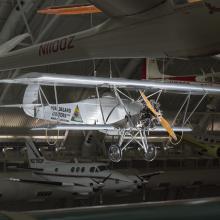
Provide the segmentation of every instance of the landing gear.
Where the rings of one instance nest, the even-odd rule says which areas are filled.
[[[148,144],[147,139],[145,132],[141,131],[140,130],[140,135],[142,139],[142,143],[140,145],[144,151],[144,159],[149,162],[153,161],[156,157],[157,155],[157,151],[156,147],[152,144]]]
[[[120,145],[112,145],[109,147],[108,156],[109,154],[109,159],[114,162],[119,162],[122,158],[122,151],[120,147],[118,146]]]
[[[157,150],[155,146],[154,145],[150,145],[149,143],[147,151],[145,151],[144,155],[144,159],[149,162],[153,161],[156,157],[157,155]]]
[[[144,154],[144,159],[149,162],[153,161],[156,158],[157,154],[157,148],[152,144],[148,144],[145,129],[144,131],[140,129],[140,130],[137,131],[135,135],[131,136],[131,140],[124,144],[122,144],[124,140],[125,132],[122,133],[119,142],[119,144],[115,144],[110,146],[108,152],[109,159],[113,162],[120,162],[122,158],[122,153],[133,140],[135,140],[136,136],[139,134],[141,138],[141,141],[136,141],[139,145],[142,150],[143,148]]]

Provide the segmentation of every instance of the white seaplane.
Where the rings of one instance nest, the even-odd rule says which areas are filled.
[[[170,83],[141,80],[133,80],[117,78],[109,78],[81,76],[37,73],[30,73],[13,79],[1,79],[0,83],[11,83],[28,85],[25,92],[22,104],[9,105],[12,107],[22,107],[27,115],[35,118],[58,122],[54,125],[35,128],[32,130],[97,130],[112,135],[116,135],[120,136],[119,143],[109,147],[109,158],[115,162],[119,162],[122,158],[122,153],[133,140],[143,149],[146,161],[152,161],[157,156],[157,149],[155,146],[148,144],[147,137],[150,132],[167,132],[172,142],[177,140],[176,132],[192,131],[192,129],[185,126],[199,105],[208,94],[213,95],[220,95],[220,87],[216,85],[200,84]],[[159,99],[162,92],[171,92],[185,94],[186,97],[175,118],[172,124],[165,119],[159,105]],[[58,103],[57,94],[57,86],[62,86],[95,88],[97,97],[86,99],[73,103]],[[56,103],[50,104],[41,86],[53,86]],[[187,115],[188,107],[191,106],[190,101],[191,95],[200,95],[201,98],[189,115]],[[110,88],[113,92],[113,96],[100,96],[99,88]],[[127,90],[132,90],[138,92],[139,98],[135,100],[123,92],[122,89]],[[175,121],[182,111],[184,112],[181,126],[176,126]],[[125,140],[125,136],[130,136],[129,140]],[[152,93],[146,96],[147,91]],[[3,107],[10,107],[6,105]]]

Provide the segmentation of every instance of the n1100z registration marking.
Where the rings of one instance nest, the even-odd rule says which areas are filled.
[[[74,43],[73,45],[74,39],[74,37],[67,37],[69,38],[65,38],[58,40],[56,40],[54,41],[41,44],[39,48],[39,56],[43,56],[48,55],[59,52],[69,50],[74,48]]]

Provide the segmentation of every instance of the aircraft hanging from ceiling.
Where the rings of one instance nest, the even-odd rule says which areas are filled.
[[[220,53],[220,31],[218,27],[220,16],[219,10],[220,6],[219,0],[153,0],[144,1],[140,0],[135,1],[131,0],[90,0],[93,4],[90,9],[86,11],[85,6],[76,5],[71,8],[77,7],[78,12],[74,14],[88,13],[89,12],[93,13],[101,11],[110,17],[109,19],[99,25],[78,33],[71,34],[63,37],[38,44],[22,49],[11,52],[6,55],[0,57],[0,71],[6,70],[61,63],[76,61],[93,59],[116,58],[129,58],[152,57],[160,58],[165,57],[185,58],[216,55]]]
[[[86,195],[97,192],[101,193],[101,194],[105,191],[120,192],[118,191],[131,192],[140,188],[144,188],[149,181],[151,177],[165,173],[161,171],[152,172],[140,175],[131,175],[127,176],[119,172],[110,169],[108,164],[95,162],[91,163],[83,163],[79,162],[71,163],[67,163],[54,161],[50,161],[45,158],[35,145],[31,139],[26,139],[27,152],[29,165],[34,175],[35,179],[14,178],[10,178],[10,181],[23,182],[21,183],[37,184],[49,186],[58,188],[57,190],[65,191],[82,195]],[[102,194],[100,200],[102,201]]]
[[[142,69],[142,76],[141,78],[145,80],[151,80],[171,83],[173,82],[191,84],[189,83],[196,85],[194,84],[200,85],[206,83],[211,85],[211,83],[218,84],[219,84],[220,80],[220,74],[219,72],[215,72],[214,69],[211,69],[211,72],[207,73],[205,73],[202,69],[202,75],[200,74],[191,74],[178,76],[178,74],[174,75],[164,74],[161,72],[160,72],[156,59],[149,59],[147,58]]]
[[[12,79],[1,79],[0,83],[11,83],[27,85],[23,100],[23,104],[17,104],[10,106],[6,105],[0,107],[22,107],[27,115],[40,119],[58,122],[54,125],[35,128],[34,130],[95,130],[112,135],[116,135],[120,136],[119,143],[109,147],[109,158],[116,163],[122,159],[122,153],[133,140],[143,149],[145,158],[148,162],[154,160],[157,155],[157,150],[156,146],[148,144],[147,137],[151,131],[167,132],[170,137],[170,140],[177,141],[176,130],[182,133],[185,131],[191,131],[191,129],[185,127],[192,115],[207,95],[220,95],[220,88],[214,85],[202,84],[168,83],[162,82],[133,80],[113,78],[90,77],[69,75],[35,73],[31,73]],[[88,88],[95,88],[97,97],[83,100],[73,103],[58,103],[57,96],[57,86],[83,87]],[[172,125],[164,118],[163,113],[160,108],[159,101],[162,92],[169,92],[186,95],[186,97],[175,118]],[[41,86],[39,85],[49,86],[53,86],[56,103],[50,104]],[[201,97],[197,104],[193,108],[192,112],[187,116],[187,113],[190,103],[191,95],[200,95]],[[114,96],[100,96],[99,88],[107,88],[112,90]],[[137,95],[136,100],[128,95],[121,89],[136,91]],[[182,123],[179,127],[174,126],[178,117],[184,109]],[[124,143],[126,134],[132,138],[128,142]],[[150,96],[145,94],[146,91],[151,92]],[[139,141],[139,135],[142,141]]]

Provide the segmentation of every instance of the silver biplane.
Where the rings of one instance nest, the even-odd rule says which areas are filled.
[[[178,141],[176,132],[192,131],[192,129],[186,126],[187,123],[199,105],[208,94],[213,95],[220,95],[220,87],[214,85],[202,84],[194,84],[170,83],[141,80],[133,80],[117,78],[109,78],[81,76],[37,73],[30,73],[14,79],[1,79],[0,83],[11,83],[28,85],[25,91],[23,100],[23,104],[16,104],[11,107],[22,107],[27,115],[37,118],[56,122],[58,123],[48,126],[33,128],[33,130],[97,130],[107,134],[120,136],[119,142],[110,146],[109,151],[109,158],[116,163],[122,159],[122,153],[133,140],[143,149],[146,161],[151,161],[157,156],[157,148],[149,143],[147,137],[151,131],[167,132],[172,143]],[[162,92],[171,92],[185,94],[186,97],[175,118],[171,125],[163,116],[163,113],[160,108],[159,99]],[[58,103],[57,94],[57,86],[82,87],[95,88],[97,97],[86,99],[73,103]],[[56,103],[50,104],[41,86],[53,86]],[[190,102],[191,95],[200,95],[201,99],[194,107],[192,112],[188,115],[187,113]],[[112,90],[113,96],[101,96],[99,88],[108,88]],[[135,100],[126,94],[123,90],[132,90],[138,93],[139,98]],[[182,111],[184,112],[181,126],[176,126],[175,121]],[[130,136],[126,143],[125,136]],[[147,95],[146,92],[152,93]]]

